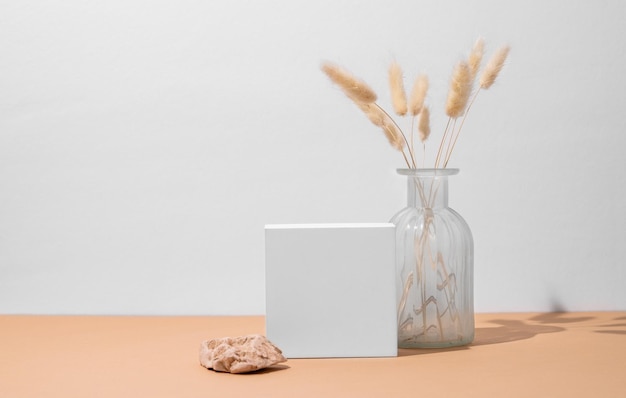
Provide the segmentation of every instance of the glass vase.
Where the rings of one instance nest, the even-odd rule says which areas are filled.
[[[474,337],[473,290],[473,239],[470,229],[462,217],[448,206],[448,177],[459,173],[459,169],[399,169],[398,173],[408,178],[408,202],[406,207],[398,212],[390,221],[396,225],[396,262],[398,346],[402,348],[437,348],[458,346],[471,343]]]

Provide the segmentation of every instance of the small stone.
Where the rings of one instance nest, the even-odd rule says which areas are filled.
[[[282,355],[282,351],[274,345],[264,336],[258,334],[236,337],[229,337],[207,340],[202,343],[200,349],[199,357],[201,365],[205,367],[219,372],[242,373],[250,372],[266,368],[273,365],[288,360]]]

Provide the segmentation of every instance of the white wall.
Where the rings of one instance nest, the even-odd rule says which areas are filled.
[[[387,105],[386,68],[393,58],[403,65],[408,79],[421,70],[431,77],[430,105],[433,109],[433,151],[444,125],[443,104],[452,65],[467,52],[478,35],[485,37],[490,52],[505,42],[513,46],[509,61],[494,88],[478,97],[450,165],[462,170],[451,182],[451,205],[468,220],[475,237],[476,310],[480,311],[626,310],[626,173],[625,169],[626,39],[626,3],[621,1],[308,1],[198,1],[111,0],[105,2],[0,0],[0,313],[155,314],[260,314],[264,312],[264,223],[387,221],[404,204],[404,180],[393,171],[403,163],[381,135],[318,70],[321,59],[336,61],[369,82]]]

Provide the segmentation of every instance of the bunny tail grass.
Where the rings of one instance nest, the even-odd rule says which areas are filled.
[[[469,57],[468,62],[470,68],[472,79],[474,79],[480,69],[484,53],[484,41],[482,38],[478,38],[475,43]]]
[[[419,138],[422,143],[427,140],[431,132],[430,127],[430,112],[428,107],[423,107],[420,114],[420,118],[418,126]]]
[[[382,127],[384,123],[387,116],[383,110],[374,103],[367,104],[363,103],[356,103],[359,107],[364,113],[366,116],[375,126]]]
[[[321,67],[322,71],[328,76],[333,83],[337,84],[350,99],[357,103],[374,103],[377,99],[377,95],[365,82],[355,77],[347,71],[337,66],[325,62]]]
[[[407,104],[405,91],[403,83],[403,73],[401,68],[395,61],[390,65],[389,72],[389,83],[391,95],[392,103],[394,109],[396,113],[400,116],[404,116],[407,112]]]
[[[452,118],[456,118],[462,115],[468,102],[471,91],[472,84],[471,73],[468,63],[464,61],[460,61],[455,68],[452,77],[446,104],[446,114]]]
[[[495,81],[502,68],[510,50],[510,46],[505,46],[497,50],[488,63],[485,68],[480,78],[480,88],[487,89],[491,87]]]
[[[424,101],[429,87],[429,83],[427,75],[422,74],[417,77],[414,84],[409,101],[409,111],[412,116],[415,116],[419,114],[423,106]]]
[[[404,141],[401,136],[396,126],[388,121],[385,121],[382,127],[385,135],[391,145],[395,149],[399,151],[403,151],[404,147]]]

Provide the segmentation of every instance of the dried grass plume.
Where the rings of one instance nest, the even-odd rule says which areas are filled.
[[[385,135],[391,145],[397,150],[402,152],[404,147],[404,141],[402,137],[401,133],[396,126],[392,121],[386,119],[382,127]]]
[[[376,104],[357,104],[371,122],[375,125],[379,127],[383,127],[387,116],[384,111],[379,108]]]
[[[430,127],[430,112],[428,107],[423,107],[420,113],[420,118],[418,128],[420,141],[423,142],[427,140],[431,132]]]
[[[505,46],[497,50],[492,57],[486,66],[480,78],[480,87],[483,89],[487,89],[491,87],[495,81],[502,68],[510,50],[510,46]]]
[[[365,82],[355,77],[347,71],[337,66],[325,62],[321,67],[322,71],[330,78],[330,80],[339,86],[349,98],[358,103],[360,102],[365,103],[374,103],[377,99],[377,95]]]
[[[412,116],[418,115],[422,109],[423,105],[429,86],[428,76],[421,74],[416,78],[411,94],[409,101],[409,111]]]
[[[403,73],[401,68],[395,61],[390,65],[389,72],[389,81],[392,103],[393,107],[397,115],[404,116],[407,112],[407,104],[405,91],[403,81]]]
[[[400,152],[408,168],[414,169],[425,166],[427,141],[431,133],[431,116],[426,97],[430,86],[428,77],[424,74],[418,74],[409,93],[405,91],[403,71],[398,63],[394,61],[390,65],[388,71],[388,80],[392,109],[398,116],[408,116],[410,129],[406,130],[396,122],[397,118],[391,111],[380,106],[377,102],[377,95],[366,83],[339,66],[325,62],[321,64],[321,69],[354,103],[374,125],[380,128],[393,148]],[[483,38],[477,38],[467,58],[459,61],[453,69],[444,109],[448,118],[434,159],[434,168],[447,167],[467,118],[479,93],[493,85],[505,63],[510,50],[509,46],[504,46],[498,49],[484,67],[485,45]],[[423,148],[423,158],[420,163],[416,157],[415,144],[419,138]]]
[[[446,114],[452,118],[456,118],[462,115],[468,102],[471,91],[472,83],[471,72],[468,63],[465,61],[459,61],[453,72],[446,104]]]
[[[475,43],[473,48],[470,54],[468,61],[471,73],[473,78],[475,77],[480,69],[481,64],[484,53],[484,41],[482,38],[478,38]]]

